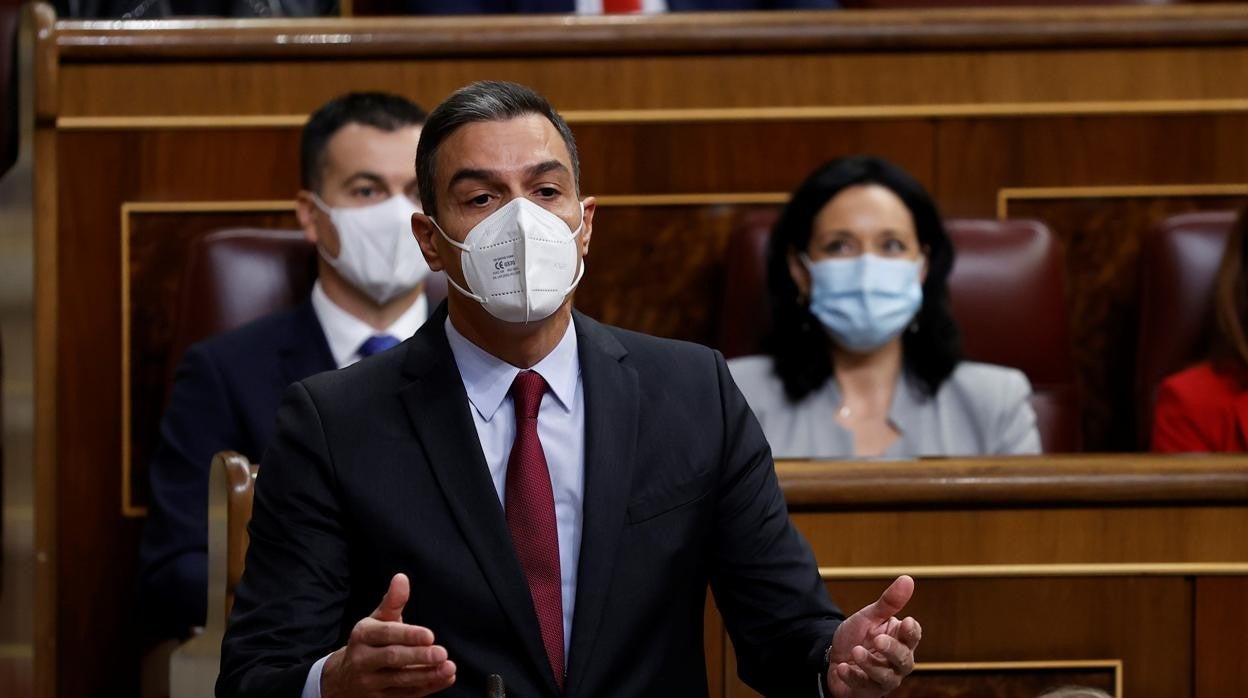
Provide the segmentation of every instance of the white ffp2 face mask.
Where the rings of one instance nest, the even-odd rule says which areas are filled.
[[[577,239],[584,227],[584,205],[581,203],[581,223],[574,231],[558,216],[526,198],[518,196],[473,226],[462,243],[449,237],[432,216],[431,221],[448,242],[461,250],[461,266],[468,289],[461,288],[448,274],[448,282],[460,293],[479,302],[494,317],[507,322],[519,323],[540,321],[553,314],[579,282],[585,270],[581,260]]]
[[[318,245],[321,257],[349,283],[379,304],[383,304],[412,290],[426,278],[430,270],[411,230],[411,216],[421,209],[404,195],[399,194],[374,205],[351,208],[329,208],[319,197],[312,195],[316,205],[329,216],[338,233],[339,251],[337,258],[331,258],[322,246]]]

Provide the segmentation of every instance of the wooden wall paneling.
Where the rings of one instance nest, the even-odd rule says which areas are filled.
[[[35,128],[36,118],[46,112],[46,95],[54,92],[56,71],[54,61],[46,60],[49,42],[44,41],[54,22],[54,15],[46,5],[27,5],[23,9],[18,39],[19,125],[22,141],[33,143],[32,172],[35,259],[34,288],[34,558],[33,689],[41,697],[56,695],[57,596],[60,560],[57,542],[58,486],[55,466],[59,436],[56,421],[58,315],[57,242],[56,136],[51,130]]]
[[[924,636],[917,655],[920,663],[972,662],[987,663],[1122,661],[1123,695],[1190,697],[1193,665],[1192,581],[1184,576],[1153,578],[1071,577],[1047,578],[917,579],[915,594],[905,612],[923,623]],[[1023,695],[1032,698],[1042,690],[1076,677],[1113,692],[1110,672],[1080,670],[1076,676],[1046,666],[1020,670],[967,672],[957,677],[965,692],[953,695],[998,696]],[[891,579],[837,580],[828,583],[829,593],[847,614],[875,600]],[[915,672],[900,695],[925,696],[944,695],[952,683],[948,675]],[[730,651],[724,666],[734,680],[727,696],[757,696],[735,679],[735,659]]]
[[[966,696],[990,696],[994,698],[1034,698],[1054,688],[1076,686],[1100,689],[1112,696],[1120,695],[1116,690],[1120,669],[1108,666],[1085,666],[1084,662],[1059,660],[1050,662],[1018,663],[986,663],[955,668],[933,667],[921,667],[896,690],[889,695],[895,698],[962,698]],[[1097,664],[1095,659],[1088,664]]]
[[[116,202],[136,194],[138,160],[131,157],[133,138],[98,138],[88,147],[63,138],[58,145],[58,194],[62,203],[57,218],[59,308],[57,444],[58,561],[56,667],[76,666],[78,671],[57,671],[57,690],[59,695],[88,695],[106,685],[121,696],[137,693],[138,642],[132,621],[134,564],[139,523],[119,517],[117,465],[121,445],[119,423],[120,308],[118,211]],[[98,628],[109,628],[109,642],[99,642]]]
[[[900,565],[899,570],[929,565],[1012,565],[1038,562],[1084,564],[1248,561],[1248,543],[1237,533],[1248,521],[1243,507],[1172,507],[1038,508],[1012,510],[994,509],[966,511],[915,510],[832,513],[793,513],[794,523],[811,544],[823,565],[865,567]],[[853,536],[888,541],[886,548],[846,547],[840,542]]]
[[[123,390],[127,385],[129,394],[122,397],[123,406],[128,406],[129,419],[122,437],[129,440],[128,459],[125,446],[120,453],[123,483],[122,510],[128,515],[141,515],[149,500],[148,468],[159,434],[159,421],[164,409],[174,370],[181,357],[169,353],[184,290],[182,280],[194,241],[215,230],[237,227],[296,228],[297,224],[291,211],[211,211],[195,210],[205,205],[188,202],[181,206],[184,210],[130,211],[123,216],[129,220],[128,231],[123,224],[123,236],[128,235],[125,247],[129,303],[121,309],[130,316],[122,331],[129,331],[129,350],[122,367]]]
[[[722,279],[722,257],[731,232],[750,206],[708,206],[656,207],[624,206],[601,208],[587,261],[587,271],[576,294],[579,309],[604,322],[668,337],[707,342],[713,339],[718,307],[707,301],[717,296]]]
[[[917,580],[916,594],[907,612],[925,623],[920,662],[1120,659],[1124,665],[1124,695],[1190,696],[1192,622],[1191,581],[1183,577],[1149,578],[1108,578],[1074,577],[1050,579]],[[829,590],[846,608],[855,609],[873,601],[889,580],[829,584]]]
[[[709,337],[724,237],[741,210],[773,204],[816,163],[841,151],[874,150],[901,162],[932,187],[953,215],[991,215],[1001,187],[1243,181],[1243,159],[1236,160],[1248,108],[1248,9],[944,13],[714,15],[560,21],[537,18],[392,19],[346,24],[328,20],[122,25],[59,23],[43,7],[34,13],[43,28],[35,105],[38,224],[38,406],[39,695],[133,692],[135,671],[127,611],[138,526],[118,511],[121,370],[122,278],[134,283],[131,361],[157,358],[165,319],[157,312],[178,247],[157,217],[139,220],[133,253],[122,256],[120,214],[123,203],[287,200],[297,187],[297,132],[308,110],[345,89],[397,89],[430,107],[456,86],[483,77],[518,79],[546,92],[574,123],[586,158],[585,193],[605,196],[581,303],[589,312],[634,328],[695,339]],[[1216,562],[1241,550],[1216,532],[1243,528],[1231,507],[1212,507],[1198,516],[1159,506],[1131,511],[1174,525],[1176,534],[1208,538],[1190,546],[1163,533],[1144,558],[1163,562],[1170,553]],[[1095,513],[1090,505],[1068,515],[1038,514],[1008,530],[1058,534],[1091,526],[1125,536],[1132,514]],[[1059,550],[1070,559],[1126,559],[1077,537]],[[932,565],[968,550],[932,541]],[[155,413],[154,384],[141,377],[145,420]],[[1002,556],[1003,539],[988,537],[978,554]],[[628,197],[674,194],[699,196],[663,202]],[[1069,152],[1080,148],[1101,154],[1087,163]],[[991,511],[969,517],[981,526],[996,522]],[[938,521],[914,511],[906,526]],[[972,526],[958,530],[959,540],[982,535]],[[69,581],[91,580],[89,596]]]
[[[998,212],[993,203],[1002,188],[1164,185],[1248,184],[1248,113],[1211,113],[1195,115],[1142,115],[1058,116],[991,119],[973,118],[940,120],[937,125],[938,172],[935,186],[946,216],[992,216]]]
[[[900,119],[880,121],[789,118],[763,121],[620,123],[573,123],[573,128],[582,156],[582,190],[587,195],[697,194],[770,192],[788,194],[813,170],[832,158],[850,154],[873,153],[891,159],[929,186],[935,183],[934,124],[923,119]]]
[[[278,114],[303,115],[333,95],[352,89],[399,89],[419,100],[434,105],[457,87],[481,79],[523,80],[566,110],[682,109],[686,110],[837,105],[843,107],[917,105],[1087,105],[1125,103],[1164,105],[1183,100],[1233,100],[1242,110],[1248,82],[1248,48],[1222,48],[1095,51],[1005,51],[988,54],[953,51],[918,53],[831,53],[694,56],[648,55],[509,58],[371,59],[337,64],[321,60],[255,62],[225,70],[210,60],[151,63],[66,62],[61,81],[61,119],[91,116]],[[121,94],[106,87],[126,83],[133,87]],[[588,89],[596,85],[611,85],[610,89]]]
[[[1083,398],[1085,445],[1091,450],[1130,451],[1138,442],[1136,436],[1134,386],[1140,284],[1148,282],[1138,277],[1140,239],[1168,215],[1193,210],[1225,210],[1243,208],[1248,196],[1209,195],[1149,196],[1146,188],[1139,197],[1073,198],[1081,193],[1077,188],[1069,190],[1072,198],[1062,198],[1062,192],[1056,192],[1053,199],[1011,200],[1006,205],[1010,217],[1033,217],[1047,221],[1065,247],[1067,292],[1077,374]],[[1248,172],[1244,173],[1244,182],[1248,184]]]
[[[1216,195],[1228,185],[1248,186],[1248,115],[1225,113],[1201,115],[1067,117],[943,120],[937,126],[938,171],[936,193],[947,215],[1033,217],[1046,221],[1066,246],[1067,301],[1071,309],[1072,338],[1084,403],[1085,447],[1091,450],[1130,450],[1135,447],[1131,389],[1135,340],[1138,244],[1140,237],[1165,215],[1186,210],[1234,207],[1239,199]],[[1132,187],[1192,187],[1193,195],[1175,195],[1160,188],[1152,197],[1146,188],[1137,196],[1108,195],[1100,199],[1086,198],[1090,187]],[[1043,201],[1011,197],[1010,191],[1032,188],[1056,190]]]
[[[0,694],[14,696],[24,696],[31,695],[34,685],[34,675],[32,658],[29,652],[25,650],[6,656],[2,653],[3,648],[0,648]]]
[[[1248,684],[1248,664],[1244,660],[1243,648],[1248,648],[1248,576],[1232,577],[1202,578],[1195,581],[1194,638],[1194,695],[1199,696],[1230,696],[1242,692]]]
[[[907,611],[925,624],[920,662],[1074,662],[1096,660],[1122,662],[1123,695],[1204,696],[1218,693],[1193,693],[1193,672],[1210,672],[1209,681],[1233,681],[1240,662],[1210,646],[1208,667],[1198,665],[1202,646],[1235,644],[1243,631],[1239,600],[1224,602],[1229,595],[1243,593],[1248,547],[1240,532],[1248,521],[1248,474],[1240,457],[1187,457],[1058,456],[1041,458],[937,459],[906,463],[846,463],[783,461],[776,465],[795,524],[813,549],[831,595],[849,613],[873,601],[896,574],[909,573],[916,577],[916,595]],[[1096,685],[1106,674],[1061,674],[1051,664],[1024,669],[914,675],[901,695],[1024,695],[1035,696],[1042,685],[1080,679]],[[727,696],[752,695],[735,677],[735,663],[730,650],[725,660]]]
[[[724,696],[725,670],[725,653],[728,649],[725,629],[714,603],[713,595],[708,591],[704,619],[704,651],[706,655],[708,688],[708,696],[719,697]]]
[[[504,55],[508,56],[585,55],[635,52],[704,54],[713,52],[828,51],[856,52],[866,50],[910,52],[922,49],[1015,49],[1019,48],[1224,46],[1242,41],[1248,28],[1243,8],[1099,10],[1038,9],[967,12],[959,9],[921,14],[797,12],[683,13],[658,17],[561,17],[552,23],[548,17],[519,16],[388,18],[345,24],[330,18],[245,22],[200,21],[155,26],[62,22],[58,44],[71,60],[117,57],[146,60],[212,56],[224,50],[245,59],[302,58],[330,55],[349,58],[383,55]]]
[[[126,493],[122,477],[121,303],[121,210],[123,202],[166,198],[191,199],[289,198],[297,188],[295,142],[269,132],[234,129],[217,132],[87,132],[61,135],[57,148],[59,212],[57,221],[58,325],[58,433],[75,437],[58,439],[57,480],[59,575],[62,579],[91,580],[91,594],[75,583],[57,587],[57,665],[79,667],[81,671],[59,673],[57,691],[65,695],[89,695],[103,685],[123,695],[136,691],[140,639],[134,621],[134,573],[141,521],[122,517],[121,502]],[[140,286],[155,266],[182,260],[137,259]],[[135,299],[144,309],[167,303],[172,300],[157,295]],[[106,628],[113,642],[99,643],[101,628]],[[147,246],[142,236],[137,251],[164,252]]]

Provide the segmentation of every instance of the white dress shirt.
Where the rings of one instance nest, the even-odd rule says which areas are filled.
[[[428,317],[428,302],[424,293],[391,325],[383,331],[379,331],[335,304],[326,294],[319,280],[313,286],[311,297],[313,309],[322,328],[336,366],[342,368],[357,362],[361,357],[358,352],[361,345],[370,337],[381,334],[388,334],[402,341],[412,336]]]
[[[549,388],[541,403],[538,418],[538,432],[552,481],[560,558],[565,659],[569,647],[576,596],[577,573],[583,521],[584,467],[584,399],[576,333],[570,322],[564,336],[550,353],[530,369],[541,374]],[[508,461],[516,431],[514,403],[508,391],[520,369],[494,356],[472,343],[457,331],[448,317],[445,323],[447,339],[467,394],[480,445],[498,497],[505,509],[505,487]],[[303,698],[320,698],[320,679],[326,657],[312,665],[302,694]]]

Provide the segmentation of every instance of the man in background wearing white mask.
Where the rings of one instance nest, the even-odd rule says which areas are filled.
[[[731,634],[742,678],[768,696],[879,698],[910,672],[921,631],[916,620],[895,618],[912,594],[914,581],[901,576],[870,606],[845,619],[829,601],[812,554],[790,522],[764,437],[718,352],[606,326],[572,310],[572,291],[584,274],[597,206],[578,192],[579,161],[572,131],[542,96],[515,83],[482,82],[457,90],[429,116],[416,159],[424,212],[413,216],[412,226],[431,269],[445,271],[453,290],[428,323],[398,350],[291,385],[278,412],[278,430],[257,484],[248,559],[224,642],[217,696],[487,695],[487,686],[524,697],[706,696],[703,607],[709,584]]]
[[[426,113],[404,97],[379,93],[351,93],[332,100],[311,115],[301,134],[301,188],[296,200],[296,214],[307,239],[318,248],[318,278],[309,301],[192,346],[182,360],[162,423],[156,454],[149,467],[152,501],[140,548],[140,596],[144,619],[153,640],[182,638],[205,619],[207,572],[207,495],[210,461],[218,450],[236,450],[258,463],[269,443],[282,390],[293,381],[350,364],[398,344],[419,329],[429,311],[424,289],[429,270],[410,232],[410,218],[420,207],[413,162]]]

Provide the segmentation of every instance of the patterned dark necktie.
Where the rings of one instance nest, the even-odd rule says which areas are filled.
[[[537,429],[539,408],[547,386],[541,375],[531,371],[520,371],[510,388],[516,416],[516,435],[509,458],[505,489],[505,513],[514,548],[527,579],[547,656],[559,687],[563,689],[564,663],[563,615],[561,591],[562,587],[556,518],[550,474]]]

